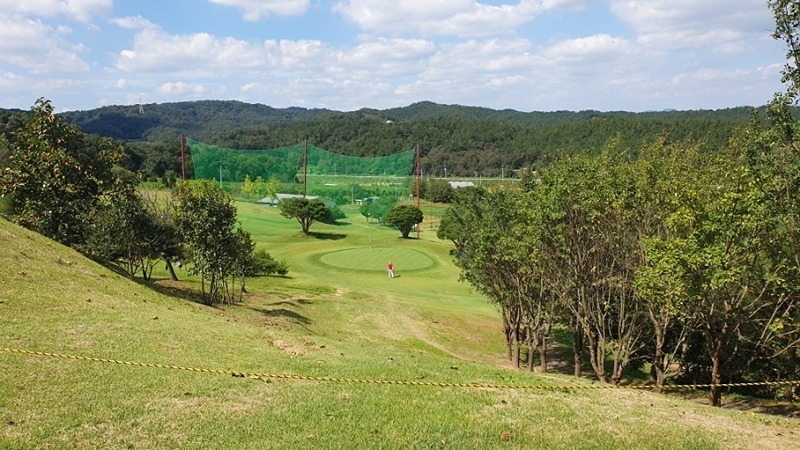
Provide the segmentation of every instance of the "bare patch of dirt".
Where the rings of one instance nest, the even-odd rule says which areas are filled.
[[[298,346],[288,342],[281,340],[273,340],[273,345],[278,348],[293,356],[302,356],[306,354],[306,351],[302,348]]]

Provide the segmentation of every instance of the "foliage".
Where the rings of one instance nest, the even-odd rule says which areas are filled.
[[[401,233],[403,238],[409,238],[409,234],[415,226],[423,221],[423,214],[421,210],[415,206],[407,205],[399,205],[392,208],[386,215],[385,221],[397,227]]]
[[[452,199],[454,192],[454,190],[446,180],[438,179],[432,179],[425,182],[425,185],[423,198],[430,201],[440,203],[449,203]]]
[[[275,274],[283,276],[288,273],[288,264],[284,261],[276,261],[265,249],[260,249],[255,252],[253,256],[251,276],[267,276]]]
[[[338,221],[347,218],[345,213],[338,205],[334,205],[326,208],[329,210],[327,216],[324,221],[325,223],[334,224]]]
[[[386,217],[389,211],[396,206],[398,201],[397,197],[389,196],[382,196],[375,198],[369,198],[365,199],[359,209],[360,213],[369,221],[370,219],[375,220],[380,224],[384,224],[386,221]]]
[[[354,220],[344,241],[305,240],[275,209],[241,203],[239,215],[259,245],[265,240],[297,270],[294,277],[247,280],[252,294],[245,304],[222,308],[203,306],[149,289],[146,284],[135,283],[19,227],[0,221],[4,252],[0,252],[0,287],[4,320],[0,340],[10,347],[136,362],[248,372],[271,372],[274,366],[288,374],[341,378],[489,384],[540,385],[553,390],[532,392],[511,389],[451,388],[300,381],[266,382],[213,374],[4,353],[0,381],[5,431],[0,437],[0,448],[86,448],[159,447],[263,448],[265,442],[292,448],[613,448],[763,448],[765,435],[773,449],[796,447],[798,419],[779,415],[713,410],[681,395],[662,396],[642,391],[599,389],[588,380],[552,375],[520,374],[498,365],[496,332],[502,323],[492,316],[494,308],[466,284],[458,284],[456,269],[443,261],[448,247],[427,236],[413,246],[412,253],[424,253],[442,263],[388,284],[383,263],[372,272],[326,269],[307,256],[364,245],[369,234],[377,245],[409,249],[393,232]],[[567,434],[562,426],[530,426],[550,421],[571,427]],[[270,401],[270,408],[253,407],[255,400]],[[792,412],[791,406],[784,402],[773,407]],[[747,399],[740,399],[733,408],[748,407]],[[188,281],[180,286],[195,291],[195,282]],[[295,425],[289,431],[275,423]],[[575,386],[569,393],[558,386]],[[511,441],[500,440],[506,431]]]
[[[232,289],[233,279],[237,277],[242,279],[246,276],[247,268],[252,258],[253,244],[249,234],[245,232],[236,224],[236,209],[229,198],[215,182],[202,180],[195,183],[181,183],[176,187],[175,194],[174,221],[191,253],[192,272],[200,275],[203,282],[203,295],[208,305],[223,302],[231,303],[234,299],[234,293]],[[208,294],[204,289],[208,280]]]
[[[296,219],[301,226],[301,229],[304,234],[308,234],[311,225],[316,222],[326,222],[330,221],[330,212],[323,201],[318,199],[310,199],[299,197],[293,197],[281,201],[280,206],[281,214],[285,217],[291,219]]]
[[[67,245],[76,246],[85,242],[88,231],[88,216],[98,201],[102,192],[110,186],[113,179],[112,166],[119,156],[118,148],[107,139],[88,139],[75,127],[53,113],[53,107],[49,100],[39,99],[32,109],[22,129],[17,132],[11,146],[12,156],[2,178],[2,195],[11,197],[11,216],[20,224]]]
[[[160,259],[169,260],[180,256],[180,243],[175,226],[156,210],[152,204],[148,204],[134,189],[133,185],[121,183],[115,189],[102,199],[97,209],[93,212],[91,232],[86,247],[87,252],[105,260],[121,264],[122,268],[133,276],[141,271],[143,279],[149,279],[155,264]]]
[[[770,150],[775,143],[758,119],[723,151],[713,155],[702,154],[691,144],[671,145],[660,139],[640,150],[640,159],[632,160],[612,144],[601,155],[572,155],[542,168],[535,182],[488,190],[473,189],[458,192],[439,229],[438,236],[455,242],[454,258],[464,278],[497,305],[503,320],[509,360],[520,365],[520,346],[528,346],[528,366],[532,368],[532,349],[542,349],[550,321],[558,320],[572,328],[576,374],[586,357],[599,381],[620,383],[625,369],[638,359],[652,362],[655,382],[662,386],[668,377],[679,375],[696,382],[713,382],[779,373],[787,377],[797,376],[793,353],[797,345],[796,308],[800,274],[796,219],[800,210],[794,194],[800,185],[800,169],[791,152]],[[710,394],[711,403],[719,406],[721,389],[713,387]],[[786,366],[777,365],[774,356],[787,356]]]
[[[580,111],[534,112],[504,111],[422,102],[402,108],[340,112],[298,108],[276,109],[261,105],[249,105],[239,102],[222,102],[211,101],[146,105],[144,114],[138,114],[138,108],[111,106],[92,111],[64,113],[63,117],[90,132],[120,139],[140,141],[126,146],[125,167],[133,171],[142,171],[147,178],[162,178],[167,168],[181,174],[179,135],[182,131],[199,140],[224,147],[243,149],[277,148],[297,145],[305,141],[333,152],[351,156],[382,156],[418,146],[422,151],[421,169],[424,176],[443,176],[445,166],[450,176],[511,177],[514,170],[551,161],[561,153],[598,152],[611,140],[618,138],[620,147],[634,153],[654,137],[664,135],[673,143],[691,139],[699,143],[704,151],[714,151],[724,146],[736,128],[747,122],[751,109],[745,107],[717,110],[647,112],[643,113]],[[187,176],[193,177],[192,160],[187,157]],[[262,172],[247,172],[252,177]]]

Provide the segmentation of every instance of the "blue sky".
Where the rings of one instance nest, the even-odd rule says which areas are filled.
[[[774,23],[764,0],[195,0],[0,0],[0,107],[28,109],[40,97],[49,98],[58,110],[83,110],[114,104],[160,103],[204,99],[229,99],[280,107],[298,106],[349,111],[366,107],[384,109],[424,101],[526,111],[708,109],[764,104],[781,89],[780,72],[785,60],[785,46],[769,37]]]

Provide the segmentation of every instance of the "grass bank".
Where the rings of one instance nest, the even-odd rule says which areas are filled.
[[[401,240],[397,231],[369,224],[352,209],[343,225],[314,224],[312,237],[299,234],[299,225],[281,217],[276,209],[262,205],[239,203],[240,219],[259,245],[290,264],[289,277],[251,280],[243,303],[228,307],[207,307],[185,297],[197,284],[182,273],[178,284],[162,280],[153,286],[134,282],[44,238],[0,219],[0,347],[36,350],[129,361],[224,370],[357,379],[421,381],[426,382],[585,386],[588,382],[554,374],[530,374],[509,368],[503,359],[500,325],[493,307],[459,281],[449,256],[449,246],[424,229],[419,240]],[[690,401],[641,391],[584,389],[560,390],[519,390],[238,378],[228,375],[140,367],[0,352],[0,448],[518,448],[796,448],[800,427],[797,419],[713,408]],[[389,280],[384,260],[393,259],[400,277]]]

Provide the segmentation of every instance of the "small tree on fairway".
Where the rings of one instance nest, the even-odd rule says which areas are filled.
[[[299,198],[290,198],[282,201],[280,205],[281,213],[284,217],[296,219],[300,223],[303,234],[308,234],[310,226],[317,221],[328,221],[329,211],[322,200],[316,199],[312,200],[297,197]]]
[[[397,205],[386,214],[386,222],[394,225],[398,228],[402,235],[402,237],[407,239],[415,224],[421,223],[423,220],[423,214],[421,210],[415,206],[405,205]]]
[[[384,224],[387,213],[397,204],[397,198],[390,196],[382,196],[384,197],[366,199],[360,208],[361,214],[366,217],[368,222],[372,219],[376,220],[380,224]]]

